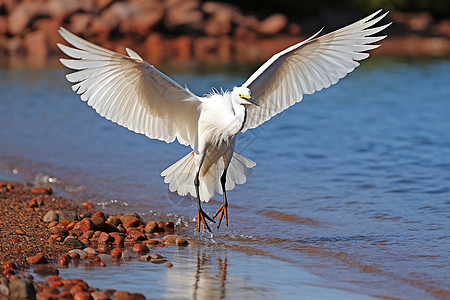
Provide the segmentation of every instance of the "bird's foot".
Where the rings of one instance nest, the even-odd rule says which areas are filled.
[[[210,232],[212,232],[208,224],[207,224],[205,219],[206,219],[215,223],[215,221],[211,218],[200,208],[198,211],[197,226],[198,224],[198,232],[200,232],[201,223],[203,223],[204,227]]]
[[[220,211],[220,215],[218,224],[217,229],[220,227],[221,223],[223,217],[225,217],[225,223],[227,227],[228,225],[228,220],[227,209],[228,205],[226,204],[224,204],[217,210],[213,217],[214,220],[215,218],[219,213]]]

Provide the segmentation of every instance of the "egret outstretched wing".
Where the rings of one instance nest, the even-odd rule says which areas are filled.
[[[100,115],[133,131],[144,134],[150,138],[171,142],[177,139],[181,144],[194,146],[197,132],[197,124],[199,116],[198,106],[202,103],[197,96],[181,86],[145,61],[131,49],[126,49],[129,56],[122,55],[91,43],[76,36],[63,28],[59,28],[59,34],[76,49],[61,44],[57,44],[63,52],[74,59],[61,59],[62,63],[67,67],[77,71],[66,76],[69,81],[75,83],[72,87],[74,91],[81,95],[81,99],[94,108]]]
[[[381,11],[380,10],[363,19],[343,28],[317,38],[320,31],[313,36],[276,54],[260,67],[243,85],[251,90],[253,97],[261,106],[249,106],[248,111],[248,116],[242,132],[257,127],[285,109],[302,100],[303,94],[311,94],[335,83],[352,71],[359,65],[358,61],[368,58],[369,54],[364,52],[375,48],[380,45],[369,45],[386,37],[384,36],[371,36],[384,29],[391,24],[369,28],[385,17],[386,13],[375,18]]]

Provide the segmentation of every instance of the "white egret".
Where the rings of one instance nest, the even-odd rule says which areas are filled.
[[[253,161],[235,152],[236,134],[259,126],[274,116],[301,100],[303,96],[327,88],[352,71],[360,64],[357,62],[370,56],[365,52],[380,46],[371,44],[381,40],[386,36],[373,36],[391,24],[372,27],[388,14],[379,15],[381,9],[365,18],[341,29],[319,37],[319,33],[274,55],[257,70],[244,84],[229,91],[219,93],[215,90],[203,97],[195,95],[142,59],[136,52],[127,48],[127,56],[111,51],[80,38],[63,28],[58,29],[61,36],[75,48],[57,44],[63,52],[74,59],[61,59],[62,64],[77,71],[67,75],[68,81],[75,83],[71,88],[102,116],[135,132],[170,143],[176,139],[179,143],[191,147],[192,151],[161,173],[170,190],[182,196],[189,194],[198,199],[198,231],[202,222],[205,228],[210,229],[205,219],[213,222],[219,212],[218,229],[224,216],[228,227],[228,204],[226,191],[234,188],[236,184],[243,184],[255,165]],[[216,192],[223,195],[223,203],[211,219],[202,209],[201,201],[208,202]]]

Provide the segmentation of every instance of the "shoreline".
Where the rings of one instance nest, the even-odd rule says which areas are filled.
[[[145,223],[137,213],[119,214],[106,214],[95,209],[93,204],[86,202],[80,204],[70,199],[53,195],[50,188],[35,187],[27,183],[7,182],[0,182],[0,238],[1,242],[0,247],[0,300],[6,297],[34,299],[37,297],[43,299],[58,297],[85,299],[146,299],[142,294],[109,289],[103,290],[92,288],[82,279],[64,279],[58,276],[60,268],[67,268],[72,264],[88,263],[89,267],[102,268],[125,261],[137,260],[161,265],[160,268],[170,268],[174,265],[164,257],[164,247],[170,245],[176,247],[186,247],[189,243],[185,237],[179,234],[173,222],[167,221],[150,221]],[[30,272],[46,277],[46,281],[34,280]]]

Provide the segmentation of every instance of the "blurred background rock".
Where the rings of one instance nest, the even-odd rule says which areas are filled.
[[[393,21],[393,25],[385,32],[390,36],[382,42],[383,46],[372,52],[377,55],[422,56],[448,56],[450,52],[450,0],[357,0],[333,1],[327,0],[301,1],[279,0],[275,1],[233,0],[222,2],[191,0],[49,0],[0,0],[0,61],[26,58],[31,62],[43,64],[51,57],[62,56],[56,46],[56,42],[63,42],[56,30],[62,25],[77,35],[123,54],[125,47],[132,48],[150,62],[198,60],[217,63],[232,61],[263,61],[276,52],[300,41],[323,27],[325,33],[355,21],[380,8],[391,11],[386,22]]]

